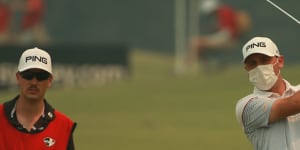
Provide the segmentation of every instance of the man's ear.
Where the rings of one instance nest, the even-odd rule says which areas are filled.
[[[19,84],[20,76],[19,72],[16,72],[15,75],[18,85]]]
[[[284,67],[284,55],[283,57],[282,55],[278,57],[279,69],[280,67],[280,69]]]
[[[48,80],[48,88],[50,88],[52,86],[53,76],[51,75]]]

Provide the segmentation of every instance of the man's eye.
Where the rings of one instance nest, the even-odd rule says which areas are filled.
[[[269,59],[265,59],[261,62],[263,62],[263,64],[267,64],[271,61]]]

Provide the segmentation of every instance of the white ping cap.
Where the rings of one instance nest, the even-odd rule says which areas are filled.
[[[18,67],[18,71],[21,72],[26,70],[35,68],[40,69],[41,69],[50,73],[51,75],[52,73],[52,64],[50,55],[47,52],[36,47],[32,49],[29,49],[23,52],[20,58]]]
[[[275,43],[270,39],[266,37],[254,37],[245,44],[242,49],[243,59],[243,63],[246,59],[246,58],[252,54],[257,53],[266,55],[271,57],[276,56],[280,56],[279,50],[278,49]]]

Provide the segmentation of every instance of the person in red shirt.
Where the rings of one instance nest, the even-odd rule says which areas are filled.
[[[22,14],[20,36],[20,44],[24,43],[26,44],[31,42],[44,44],[48,42],[49,42],[49,37],[46,31],[43,21],[45,14],[45,5],[44,0],[26,0],[24,4],[23,3],[24,6],[22,10],[21,9]]]
[[[199,58],[201,58],[206,51],[214,50],[219,49],[223,49],[227,47],[231,47],[235,45],[238,39],[243,33],[240,32],[240,27],[238,15],[238,11],[229,5],[227,4],[221,3],[217,0],[203,0],[200,4],[200,13],[201,13],[210,17],[214,17],[214,24],[209,27],[213,28],[211,33],[205,35],[201,35],[193,38],[190,42],[187,61],[189,65],[198,62]]]
[[[73,133],[77,124],[68,117],[52,107],[45,98],[46,91],[51,86],[53,78],[52,73],[52,64],[50,55],[45,51],[38,48],[32,48],[34,49],[29,49],[23,52],[21,56],[16,74],[16,78],[19,88],[19,94],[10,100],[0,105],[0,150],[49,150],[47,149],[56,150],[74,150],[75,148],[73,138]]]
[[[17,44],[33,44],[31,43],[38,44],[43,44],[48,43],[50,39],[44,25],[45,10],[46,8],[44,1],[45,0],[12,0],[10,3],[12,14],[12,24],[11,22],[12,29],[11,29],[14,34],[13,41]]]
[[[22,30],[27,30],[34,27],[36,25],[41,23],[44,15],[44,10],[45,8],[43,0],[26,0],[25,6],[23,12],[24,10],[23,19],[22,17],[22,22],[21,26]]]
[[[0,44],[30,44],[34,43],[43,44],[48,43],[50,39],[45,27],[43,21],[45,14],[45,5],[44,0],[0,0]]]

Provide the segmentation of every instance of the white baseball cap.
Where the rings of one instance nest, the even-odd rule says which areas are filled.
[[[20,58],[18,67],[18,71],[21,72],[25,71],[26,70],[35,68],[44,70],[52,74],[52,67],[51,58],[49,54],[47,52],[36,47],[32,49],[29,49],[23,52]]]
[[[208,14],[212,12],[218,8],[219,4],[219,0],[204,0],[198,4],[200,4],[200,11],[206,14]]]
[[[243,57],[243,61],[245,61],[247,57],[251,55],[251,54],[258,53],[266,55],[271,57],[276,56],[280,56],[279,50],[278,49],[275,43],[270,39],[266,37],[254,37],[245,44],[242,49]]]

